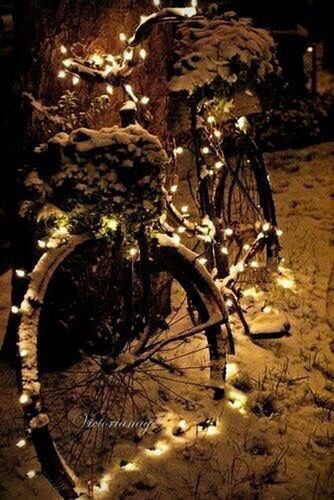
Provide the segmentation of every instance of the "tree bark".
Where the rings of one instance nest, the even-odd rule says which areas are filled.
[[[59,50],[62,45],[69,48],[73,43],[79,43],[87,47],[87,53],[105,52],[117,55],[125,48],[119,38],[120,31],[130,37],[140,21],[140,16],[151,14],[153,9],[151,0],[136,1],[129,0],[15,0],[15,55],[17,72],[14,80],[9,117],[8,140],[9,160],[12,170],[16,169],[16,182],[34,147],[50,137],[50,130],[36,119],[29,104],[22,99],[22,92],[32,93],[34,98],[48,105],[55,104],[68,87],[57,75],[64,57]],[[144,63],[134,71],[132,85],[135,91],[150,98],[150,104],[148,108],[152,115],[150,124],[145,124],[151,133],[158,135],[164,145],[168,136],[169,109],[168,96],[168,76],[173,55],[172,45],[173,35],[173,28],[167,25],[154,30],[150,38],[145,45],[149,55]],[[36,251],[29,230],[18,223],[16,216],[18,204],[17,198],[13,208],[11,224],[14,228],[13,245],[13,269],[24,267],[27,272],[31,271],[36,261]],[[98,128],[120,124],[119,110],[124,100],[123,90],[115,88],[110,109],[100,114],[93,126]],[[16,348],[17,315],[11,315],[1,355],[15,360]],[[81,102],[89,103],[90,99],[105,92],[104,88],[98,85],[90,86],[82,81],[75,89]],[[13,273],[12,290],[12,303],[19,305],[23,297],[25,287]],[[12,181],[13,189],[17,194],[12,197],[20,198]]]

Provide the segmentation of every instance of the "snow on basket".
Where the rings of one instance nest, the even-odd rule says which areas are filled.
[[[48,143],[39,161],[38,173],[34,174],[38,191],[46,194],[42,197],[35,196],[39,204],[38,209],[40,214],[46,202],[59,209],[68,216],[73,225],[79,213],[83,229],[95,229],[102,227],[105,219],[114,214],[121,224],[137,224],[153,220],[161,211],[162,185],[167,157],[158,139],[137,124],[122,128],[117,126],[95,130],[83,128],[74,131],[69,135],[63,132],[56,134]],[[29,197],[32,197],[31,173],[29,179]]]
[[[223,95],[230,95],[246,86],[255,86],[265,80],[268,76],[277,72],[278,66],[275,54],[275,44],[273,39],[266,30],[253,27],[250,19],[227,16],[200,20],[190,20],[180,26],[177,32],[178,40],[176,50],[179,58],[174,67],[175,73],[171,80],[170,87],[171,91],[176,92],[184,91],[190,94],[205,86],[214,84]]]

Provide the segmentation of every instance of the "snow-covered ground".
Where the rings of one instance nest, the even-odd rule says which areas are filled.
[[[177,437],[170,431],[175,425],[175,416],[166,412],[161,431],[146,435],[139,444],[130,443],[117,447],[110,467],[95,490],[94,498],[191,499],[325,499],[333,495],[333,465],[331,454],[334,442],[332,421],[334,413],[334,344],[332,333],[334,306],[333,239],[334,143],[327,143],[301,150],[267,154],[266,159],[271,175],[282,238],[284,262],[280,273],[273,276],[271,290],[250,290],[247,305],[253,300],[259,306],[271,311],[259,317],[250,311],[253,327],[264,319],[283,317],[291,324],[291,336],[275,341],[263,341],[256,344],[244,335],[238,323],[234,324],[237,354],[229,358],[227,395],[224,401],[211,401],[205,409],[207,417],[217,418],[217,425],[201,432],[192,425],[193,415],[190,409],[182,415],[185,432]],[[0,425],[0,442],[1,462],[0,497],[6,499],[58,499],[58,495],[38,472],[39,468],[30,445],[20,449],[14,445],[24,434],[16,387],[14,371],[1,364],[2,410]],[[1,278],[0,327],[4,329],[8,308],[9,273]],[[119,468],[119,462],[124,458],[133,463],[133,467]],[[30,470],[38,471],[33,479],[26,478],[25,473]],[[154,451],[146,449],[158,443]]]

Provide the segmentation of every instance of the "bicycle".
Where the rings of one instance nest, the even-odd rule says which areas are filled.
[[[53,156],[47,176],[65,206],[82,197],[88,209],[83,216],[79,209],[70,220],[60,217],[57,228],[49,239],[40,241],[40,247],[46,250],[31,273],[28,290],[20,307],[15,312],[21,315],[18,344],[21,363],[21,402],[31,437],[44,473],[64,498],[76,498],[78,482],[69,468],[80,474],[81,481],[88,484],[112,451],[118,438],[129,436],[129,430],[120,431],[115,439],[103,430],[99,436],[95,426],[83,427],[80,418],[106,414],[112,419],[149,422],[161,410],[166,399],[176,413],[194,403],[188,400],[188,387],[198,390],[199,400],[210,392],[217,401],[223,397],[227,352],[234,353],[234,348],[225,296],[230,289],[233,303],[237,308],[234,287],[240,274],[262,248],[266,235],[259,231],[243,255],[224,278],[220,289],[201,261],[201,255],[183,246],[176,231],[169,225],[163,207],[166,202],[169,211],[188,231],[217,247],[216,228],[210,224],[194,224],[177,211],[162,186],[162,174],[167,158],[158,140],[136,124],[135,94],[126,82],[130,72],[127,65],[118,65],[117,75],[92,68],[82,61],[74,60],[65,64],[69,71],[121,85],[133,101],[121,110],[122,126],[100,131],[79,130],[68,136],[61,134],[50,141],[47,152]],[[145,158],[138,178],[132,167],[141,157],[137,150],[146,147],[151,154]],[[80,189],[67,199],[73,180],[80,178]],[[102,181],[100,196],[92,191],[92,184]],[[203,408],[195,404],[196,418],[203,418]],[[142,22],[138,37],[148,36]],[[61,162],[66,157],[71,169],[64,169]],[[226,210],[217,203],[217,217]],[[175,22],[175,16],[168,11],[170,22]],[[119,167],[118,161],[126,166],[124,174]],[[231,209],[227,223],[233,224]],[[66,418],[74,409],[73,421]],[[57,373],[45,372],[51,366]],[[100,452],[98,465],[96,455],[98,448]]]
[[[22,394],[20,399],[38,457],[45,473],[64,498],[74,498],[73,482],[68,473],[68,464],[80,465],[85,471],[84,463],[92,456],[98,445],[109,449],[110,441],[106,435],[92,437],[92,429],[84,431],[76,425],[65,418],[75,408],[81,415],[92,415],[96,407],[111,418],[138,420],[153,418],[161,407],[157,395],[159,389],[186,403],[188,399],[176,388],[183,384],[213,390],[215,400],[223,397],[226,359],[226,351],[233,346],[225,304],[209,273],[199,261],[197,255],[179,243],[178,239],[162,233],[159,209],[147,211],[143,201],[142,222],[136,223],[130,249],[126,235],[129,229],[124,220],[124,211],[131,210],[134,197],[138,204],[137,183],[152,187],[150,181],[157,180],[157,164],[146,163],[135,183],[131,166],[125,173],[115,166],[108,176],[115,171],[118,179],[115,189],[119,189],[120,176],[129,177],[127,196],[130,203],[123,204],[118,223],[107,221],[106,239],[71,235],[60,229],[46,242],[47,249],[31,274],[29,287],[20,309],[19,348],[22,365]],[[124,135],[126,144],[139,145],[164,158],[160,143],[136,124],[122,129],[117,127],[101,133],[100,146],[94,146],[100,139],[96,131],[80,130],[65,139],[63,134],[49,143],[53,155],[56,142],[63,156],[69,154],[74,158],[87,157],[101,165],[112,153],[121,152],[124,142],[113,149],[116,140]],[[169,310],[158,313],[158,298],[173,286]],[[58,369],[56,374],[42,372],[51,366]],[[66,280],[67,269],[71,269],[72,280]],[[128,138],[136,136],[137,142],[132,144]],[[107,199],[102,209],[111,208]],[[97,303],[98,291],[102,296],[102,301]],[[58,286],[65,287],[60,295]],[[156,200],[156,207],[160,207],[160,200]],[[63,452],[63,460],[57,451]],[[58,183],[53,176],[54,186]]]

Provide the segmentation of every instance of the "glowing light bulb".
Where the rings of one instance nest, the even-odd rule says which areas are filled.
[[[133,247],[133,249],[132,247],[129,251],[129,255],[132,257],[136,256],[138,251],[137,249]]]
[[[140,102],[144,105],[147,105],[149,103],[150,99],[149,97],[145,96],[142,97]]]
[[[198,260],[201,265],[205,265],[207,263],[207,259],[203,257],[199,258]]]
[[[131,471],[135,471],[140,469],[139,468],[135,463],[130,462],[125,465],[123,465],[121,466],[122,470],[129,471],[127,472]]]
[[[229,252],[227,247],[222,247],[221,249],[221,253],[225,255],[228,255]]]
[[[205,155],[209,153],[210,151],[210,149],[206,146],[202,148],[202,153]]]
[[[198,4],[197,0],[191,0],[191,7],[195,8],[199,5]]]
[[[257,268],[259,267],[259,263],[256,261],[252,261],[250,264],[251,267],[253,268]]]
[[[236,265],[236,268],[237,272],[241,272],[240,273],[244,272],[245,268],[244,264],[242,261],[240,262]]]
[[[174,193],[177,191],[178,186],[175,184],[171,186],[170,190],[173,194]]]
[[[80,81],[80,80],[79,76],[75,75],[72,77],[72,83],[73,85],[77,85]]]
[[[187,229],[183,226],[179,226],[177,230],[179,232],[177,233],[183,234],[186,230]]]
[[[153,448],[149,449],[146,449],[146,451],[149,455],[158,456],[162,455],[163,454],[169,449],[169,445],[165,442],[164,441],[160,441],[156,443],[156,444]]]
[[[179,146],[174,149],[174,153],[177,155],[182,154],[184,150],[183,151],[183,147]]]
[[[15,305],[14,304],[11,308],[11,312],[14,314],[18,314],[19,312],[19,307]]]
[[[229,228],[226,228],[224,232],[226,236],[229,236],[233,235],[233,229]]]
[[[118,222],[117,219],[110,219],[107,221],[107,225],[108,229],[115,231],[116,230],[118,226]]]
[[[270,223],[267,222],[263,224],[262,229],[262,230],[266,232],[267,231],[270,229]]]
[[[33,470],[31,470],[26,473],[26,474],[29,479],[31,479],[35,477],[36,476],[36,472]]]
[[[119,36],[119,40],[122,42],[126,42],[127,40],[127,35],[126,37],[125,33],[120,33]]]
[[[161,1],[159,0],[153,0],[153,3],[155,7],[159,7],[161,3]]]
[[[181,212],[183,213],[187,213],[189,208],[188,205],[185,205],[181,207]]]
[[[310,46],[307,48],[307,52],[312,53],[313,52],[313,48],[314,47]]]
[[[68,58],[69,59],[65,59],[63,62],[63,65],[68,68],[69,67],[71,66],[72,62],[72,60]]]
[[[58,73],[58,78],[64,79],[66,76],[66,72],[64,70],[60,70]]]
[[[278,236],[282,236],[283,232],[281,229],[277,229],[276,231],[276,235]]]
[[[228,307],[232,307],[233,305],[233,301],[230,299],[229,298],[226,302],[226,306]]]
[[[26,445],[26,441],[25,439],[21,439],[16,443],[16,447],[21,448],[22,448]]]
[[[139,55],[143,60],[146,59],[147,55],[147,51],[143,48],[141,48],[139,52]]]
[[[26,393],[22,393],[19,399],[19,402],[22,404],[27,404],[30,400],[30,398],[28,394]]]
[[[108,84],[106,87],[106,89],[107,93],[112,94],[113,94],[114,90],[112,85]]]
[[[219,161],[217,161],[214,166],[215,166],[216,169],[219,169],[223,167],[223,162]]]
[[[28,350],[24,349],[22,350],[20,350],[20,357],[24,357],[27,356],[28,352]]]
[[[238,373],[238,367],[236,363],[227,363],[226,366],[226,379],[228,380],[232,377]]]
[[[213,124],[215,121],[215,120],[214,116],[210,115],[209,115],[207,119],[207,121],[209,124]]]
[[[267,305],[263,308],[263,312],[267,314],[271,312],[272,312],[272,306],[268,305]]]
[[[62,54],[66,54],[67,52],[67,48],[63,45],[61,45],[60,50],[60,51]]]
[[[126,50],[124,53],[124,59],[127,61],[131,61],[133,58],[133,50]]]
[[[247,251],[250,249],[250,245],[248,244],[244,244],[243,247],[244,250]]]
[[[17,277],[22,278],[26,276],[26,272],[22,269],[17,269],[15,272],[17,276]]]
[[[215,131],[214,129],[214,136],[219,139],[220,137],[221,139],[222,133],[222,132],[216,129]]]

